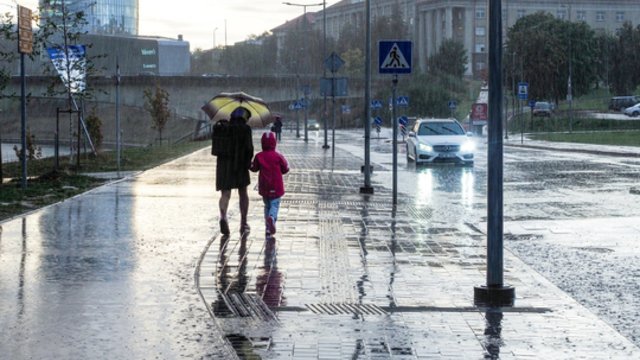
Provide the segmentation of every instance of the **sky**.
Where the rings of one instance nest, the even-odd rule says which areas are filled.
[[[182,33],[184,40],[190,42],[191,52],[197,48],[206,49],[213,48],[215,38],[216,47],[225,45],[225,36],[227,45],[232,45],[236,42],[244,40],[251,35],[259,35],[303,14],[304,8],[300,6],[285,5],[279,0],[139,0],[140,21],[139,28],[139,35],[159,36],[175,38]],[[18,0],[19,4],[37,11],[38,0]],[[301,4],[320,4],[323,0],[315,0],[295,1],[290,3]],[[322,9],[322,5],[306,7],[307,12],[314,12]],[[338,2],[338,0],[326,1],[327,7]],[[14,0],[0,0],[8,3]]]

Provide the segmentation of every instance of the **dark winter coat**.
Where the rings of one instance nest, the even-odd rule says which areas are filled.
[[[230,131],[232,139],[231,145],[233,149],[228,156],[218,156],[216,164],[216,190],[228,190],[242,188],[248,186],[250,182],[249,170],[254,150],[252,140],[251,128],[246,123],[244,119],[240,118],[234,119],[233,117],[230,122]]]
[[[250,169],[254,172],[259,172],[259,179],[258,186],[259,194],[264,197],[270,199],[279,198],[285,194],[284,184],[282,175],[287,173],[289,169],[288,163],[284,156],[276,151],[276,138],[274,132],[265,132],[261,139],[262,151],[255,156]]]

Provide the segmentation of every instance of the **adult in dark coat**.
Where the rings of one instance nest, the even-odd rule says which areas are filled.
[[[272,131],[275,133],[277,141],[280,142],[281,140],[281,135],[283,123],[282,124],[281,117],[276,115],[274,123],[272,127]]]
[[[220,228],[222,234],[226,235],[230,234],[227,216],[227,212],[232,189],[238,189],[239,203],[241,218],[240,232],[243,233],[249,230],[247,222],[247,215],[249,203],[247,187],[250,183],[250,179],[249,170],[254,151],[252,139],[251,128],[245,123],[251,115],[250,111],[243,107],[238,107],[231,113],[230,120],[230,135],[233,140],[230,145],[234,147],[228,156],[218,156],[216,166],[216,190],[221,192],[221,196],[219,201],[220,219]]]

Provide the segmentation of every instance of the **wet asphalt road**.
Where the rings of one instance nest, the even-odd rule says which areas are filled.
[[[640,184],[640,158],[565,152],[504,146],[504,195],[505,247],[639,346],[640,344],[640,288],[637,283],[640,276],[640,251],[636,250],[640,225],[640,196],[636,190]],[[417,166],[413,163],[407,163],[403,153],[399,154],[398,192],[412,196],[416,204],[426,204],[433,207],[436,216],[453,224],[482,223],[486,221],[487,154],[486,139],[476,138],[478,147],[475,167],[443,166]],[[375,173],[374,180],[391,188],[391,161],[389,139],[377,140],[373,138],[371,144],[373,161],[384,165],[387,171]],[[355,154],[362,151],[355,146],[346,146]],[[510,232],[512,228],[521,228],[515,233]],[[630,227],[635,233],[624,233]],[[362,136],[351,134],[354,140]]]

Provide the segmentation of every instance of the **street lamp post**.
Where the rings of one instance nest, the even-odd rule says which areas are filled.
[[[305,26],[305,33],[307,29],[306,14],[306,8],[312,6],[317,6],[324,5],[324,1],[320,3],[305,4],[286,2],[281,2],[286,5],[293,6],[303,7],[303,26]],[[308,140],[308,110],[307,112],[308,101],[306,101],[307,91],[303,91],[303,99],[305,104],[304,113],[304,141],[307,142]],[[306,90],[308,86],[305,83],[304,87]],[[306,56],[303,53],[302,56]]]
[[[327,108],[327,97],[325,91],[323,102],[323,107],[324,129],[324,144],[322,148],[327,149],[330,147],[327,142],[328,134]],[[323,1],[323,42],[322,59],[324,60],[326,57],[326,39],[327,41],[326,32],[326,1]],[[326,71],[326,65],[323,68],[323,78],[326,79],[327,72]],[[333,89],[333,80],[332,78],[332,91]]]
[[[569,103],[569,132],[572,133],[573,111],[573,105],[572,82],[572,44],[571,33],[568,37],[569,41],[569,54],[568,69],[569,75],[568,73],[567,90],[567,99]],[[571,23],[571,5],[569,2],[568,6],[568,16],[569,26],[570,32],[572,28]]]

